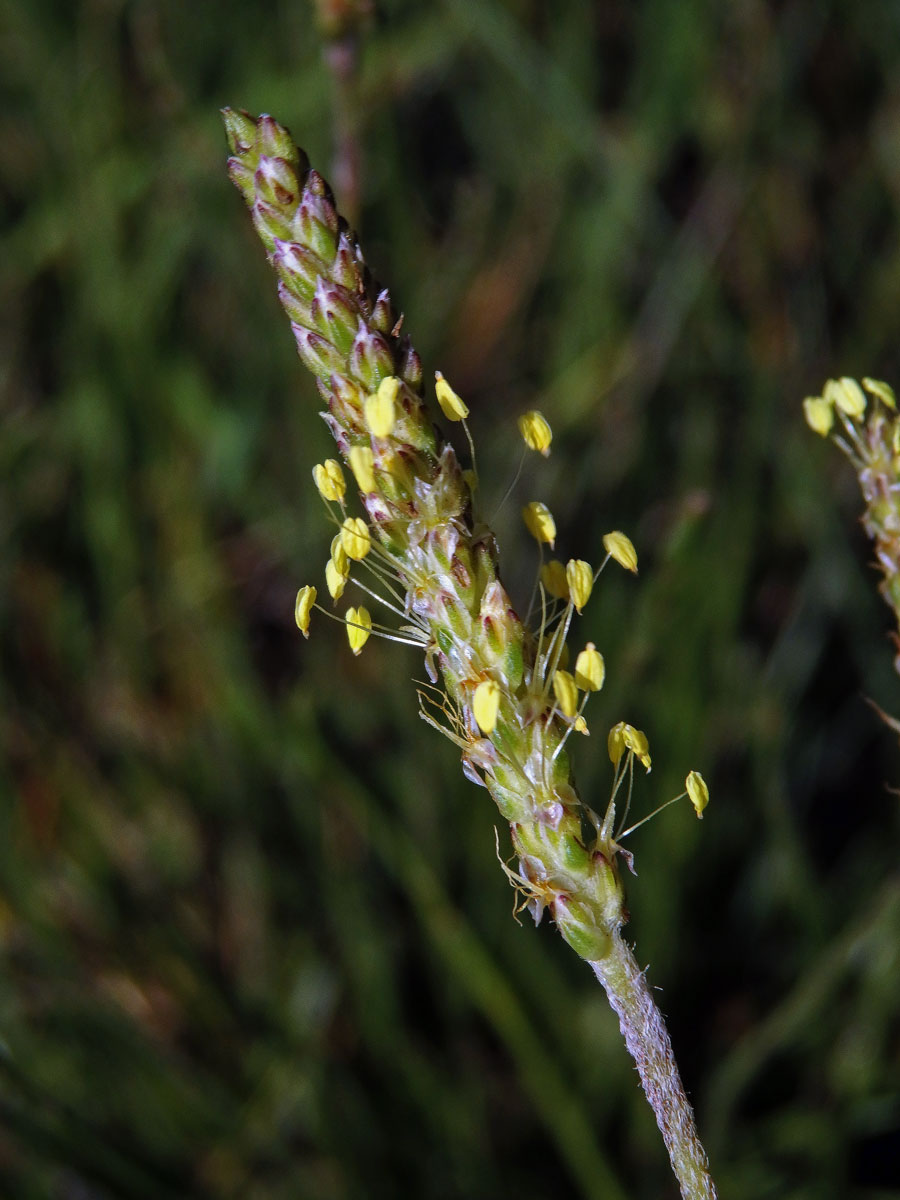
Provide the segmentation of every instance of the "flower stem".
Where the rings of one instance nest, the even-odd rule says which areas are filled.
[[[612,1008],[616,1012],[627,1048],[635,1061],[644,1091],[653,1110],[684,1200],[716,1200],[716,1190],[709,1173],[707,1156],[699,1139],[693,1112],[683,1088],[671,1043],[663,1018],[653,999],[645,977],[620,933],[616,932],[611,939],[610,952],[603,958],[589,963],[605,990]]]

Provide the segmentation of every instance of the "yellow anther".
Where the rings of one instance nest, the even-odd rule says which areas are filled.
[[[648,740],[645,734],[630,725],[626,725],[623,734],[626,747],[633,752],[648,772],[651,768]]]
[[[333,559],[330,559],[326,565],[325,572],[326,584],[329,592],[333,600],[336,601],[341,597],[344,591],[348,577],[348,575],[341,572],[337,567]]]
[[[295,618],[297,626],[306,638],[308,639],[311,611],[318,595],[315,587],[307,585],[303,587],[298,591],[295,604]]]
[[[700,773],[692,770],[686,778],[685,783],[686,791],[698,817],[702,819],[702,814],[709,802],[709,792],[707,784]]]
[[[480,682],[474,692],[472,702],[473,713],[480,730],[487,735],[493,732],[497,721],[501,692],[498,683],[491,679]]]
[[[543,415],[538,410],[530,410],[518,418],[518,427],[521,435],[527,447],[532,450],[540,452],[545,457],[549,455],[552,438],[552,430]]]
[[[396,376],[387,376],[381,380],[376,393],[383,399],[389,400],[395,404],[398,400],[402,386],[402,380]]]
[[[351,448],[348,455],[349,464],[360,490],[364,493],[369,493],[375,491],[374,462],[374,456],[370,446],[358,445]]]
[[[610,731],[608,738],[608,753],[613,764],[616,768],[626,750],[630,750],[640,761],[647,771],[652,767],[646,735],[625,722],[618,722]]]
[[[574,717],[578,707],[578,691],[574,677],[566,670],[557,670],[553,677],[553,688],[557,703],[561,712],[568,718]]]
[[[622,732],[623,723],[619,722],[611,728],[608,737],[608,754],[614,767],[618,767],[618,763],[626,749]]]
[[[589,729],[583,715],[579,715],[574,721],[573,726],[574,731],[589,737]]]
[[[348,642],[354,655],[358,655],[369,638],[372,627],[372,620],[368,610],[361,606],[358,608],[352,607],[347,610],[346,618]]]
[[[883,381],[865,377],[862,381],[863,388],[871,395],[880,399],[885,406],[892,410],[896,410],[896,402],[894,390],[890,385]]]
[[[861,418],[865,412],[867,401],[863,390],[858,382],[850,377],[842,377],[839,381],[843,399],[843,403],[838,405],[853,418]]]
[[[582,690],[588,692],[598,691],[602,688],[605,677],[605,664],[602,654],[596,650],[594,643],[589,642],[576,658],[574,676],[576,685]]]
[[[345,479],[339,463],[333,459],[327,459],[324,463],[318,464],[313,468],[313,476],[316,487],[326,501],[339,501],[343,499],[346,489]]]
[[[541,567],[540,578],[543,585],[548,594],[558,599],[569,600],[569,588],[567,578],[566,568],[560,560],[552,559]]]
[[[583,560],[569,560],[566,565],[565,572],[570,597],[576,610],[580,613],[590,597],[593,585],[593,570],[589,563]]]
[[[637,555],[634,545],[626,535],[620,531],[613,531],[603,536],[603,545],[609,555],[618,563],[626,569],[637,574]]]
[[[343,523],[341,529],[341,544],[347,556],[356,561],[364,559],[371,549],[371,538],[369,530],[363,518],[356,518],[348,517]]]
[[[555,522],[548,508],[543,503],[535,501],[528,504],[522,511],[522,516],[525,524],[532,536],[540,543],[548,543],[552,548],[555,542],[556,532]]]
[[[450,386],[444,378],[440,371],[435,371],[435,390],[437,399],[444,415],[448,420],[455,421],[464,420],[469,414],[469,409],[458,395]]]
[[[834,422],[834,411],[831,401],[821,396],[804,398],[803,405],[804,415],[807,423],[813,431],[823,437],[827,437],[831,430]]]
[[[330,550],[331,561],[338,573],[346,576],[349,571],[349,560],[343,544],[343,533],[339,532],[332,540]]]
[[[852,419],[859,419],[865,414],[866,402],[865,395],[857,382],[849,377],[843,377],[838,380],[828,380],[823,391],[823,398],[831,402],[845,414]]]
[[[364,403],[364,421],[370,433],[377,438],[388,438],[393,431],[395,425],[397,412],[397,399],[400,388],[400,380],[393,376],[389,376],[382,380],[376,393],[367,397]]]

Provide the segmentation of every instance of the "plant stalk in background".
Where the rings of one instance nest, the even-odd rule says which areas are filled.
[[[430,682],[419,691],[422,717],[458,745],[466,777],[487,788],[510,829],[518,869],[503,866],[521,902],[537,922],[547,910],[565,940],[592,968],[606,990],[662,1132],[684,1198],[708,1200],[716,1195],[662,1017],[622,933],[626,917],[619,867],[624,821],[617,825],[617,806],[627,809],[635,763],[651,769],[646,736],[623,721],[614,726],[607,741],[614,770],[612,797],[602,818],[581,802],[573,782],[566,745],[573,732],[588,732],[583,712],[589,695],[604,684],[604,659],[591,642],[580,649],[570,672],[566,640],[600,573],[582,560],[545,562],[536,589],[540,618],[533,629],[517,615],[498,576],[497,550],[491,530],[473,520],[474,471],[462,471],[453,448],[438,435],[423,401],[423,369],[386,292],[373,282],[355,238],[337,212],[329,188],[275,120],[225,109],[230,176],[243,195],[279,280],[279,297],[291,322],[300,356],[314,375],[326,409],[323,415],[358,488],[365,517],[348,512],[346,480],[340,462],[331,459],[314,468],[314,481],[331,512],[336,531],[324,579],[335,603],[351,581],[394,617],[391,625],[377,624],[364,604],[347,608],[344,619],[351,650],[359,654],[372,632],[422,647]],[[555,524],[546,506],[535,500],[523,512],[526,525],[541,546],[555,544]],[[520,419],[520,431],[528,448],[547,454],[552,433],[542,415],[533,411]],[[465,422],[468,407],[438,372],[435,395],[446,419]],[[636,552],[625,535],[613,531],[604,538],[607,559],[636,571]],[[296,622],[307,635],[318,592],[309,584],[297,594]],[[709,797],[701,775],[691,771],[685,789],[699,816]]]
[[[332,80],[333,133],[335,150],[331,168],[331,176],[341,196],[345,214],[352,223],[357,219],[360,205],[361,151],[359,139],[359,108],[357,95],[361,38],[373,15],[373,0],[313,0],[317,29],[323,41],[323,58]]]

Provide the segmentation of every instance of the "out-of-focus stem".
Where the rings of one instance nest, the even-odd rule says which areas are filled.
[[[342,199],[343,212],[349,224],[354,227],[358,225],[361,200],[361,150],[358,132],[357,84],[359,59],[359,37],[353,32],[327,42],[323,49],[323,57],[332,77],[333,97],[333,128],[334,146],[332,162],[332,179]]]
[[[684,1091],[671,1043],[663,1018],[653,999],[644,975],[620,933],[612,936],[609,953],[602,959],[590,963],[619,1019],[621,1032],[637,1067],[643,1088],[657,1120],[684,1200],[716,1200],[716,1189],[709,1174],[707,1157],[698,1136],[693,1111]]]
[[[342,200],[343,215],[351,227],[358,227],[361,200],[361,169],[362,155],[359,137],[359,107],[357,91],[360,55],[360,41],[372,17],[373,0],[313,0],[317,25],[323,40],[323,58],[332,80],[333,150],[331,177]]]

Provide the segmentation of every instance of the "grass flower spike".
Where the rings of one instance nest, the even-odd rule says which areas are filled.
[[[358,485],[363,516],[347,515],[331,469],[316,474],[317,488],[341,502],[339,546],[346,558],[346,572],[332,550],[329,591],[357,585],[382,606],[392,624],[374,624],[367,608],[349,608],[345,618],[350,647],[357,654],[372,633],[421,647],[431,683],[420,692],[421,716],[458,747],[466,777],[486,788],[509,827],[516,868],[504,868],[536,923],[547,912],[568,944],[588,962],[608,992],[664,1138],[684,1196],[706,1200],[716,1196],[664,1025],[622,931],[626,919],[616,816],[617,793],[636,760],[650,770],[649,748],[643,734],[621,721],[609,745],[616,776],[603,819],[582,803],[574,785],[567,749],[572,730],[586,731],[582,710],[605,676],[603,659],[592,643],[579,653],[573,675],[566,670],[566,639],[597,578],[585,561],[548,565],[539,580],[541,622],[533,629],[520,619],[499,577],[494,539],[472,521],[472,488],[451,446],[437,434],[424,397],[422,368],[387,291],[373,282],[356,239],[338,215],[329,188],[274,119],[225,110],[230,174],[244,198],[279,281],[278,290],[302,359],[316,379],[326,422]],[[522,514],[537,542],[554,546],[557,529],[547,506],[535,501]],[[435,398],[446,419],[465,422],[469,409],[440,373],[435,373]],[[529,413],[520,428],[527,445],[543,453],[549,447],[550,429],[538,413]],[[636,570],[634,546],[618,531],[604,539],[608,554],[630,570]],[[308,588],[297,616],[307,622],[314,592]]]
[[[856,471],[866,508],[862,520],[866,532],[874,543],[876,559],[882,574],[881,593],[894,612],[900,627],[900,419],[893,390],[887,383],[869,378],[862,379],[862,386],[851,377],[826,382],[821,396],[808,397],[803,403],[805,418],[812,429],[822,437],[830,436],[846,455]],[[900,650],[900,634],[894,633],[895,648]],[[899,652],[895,657],[895,668],[900,671]]]

